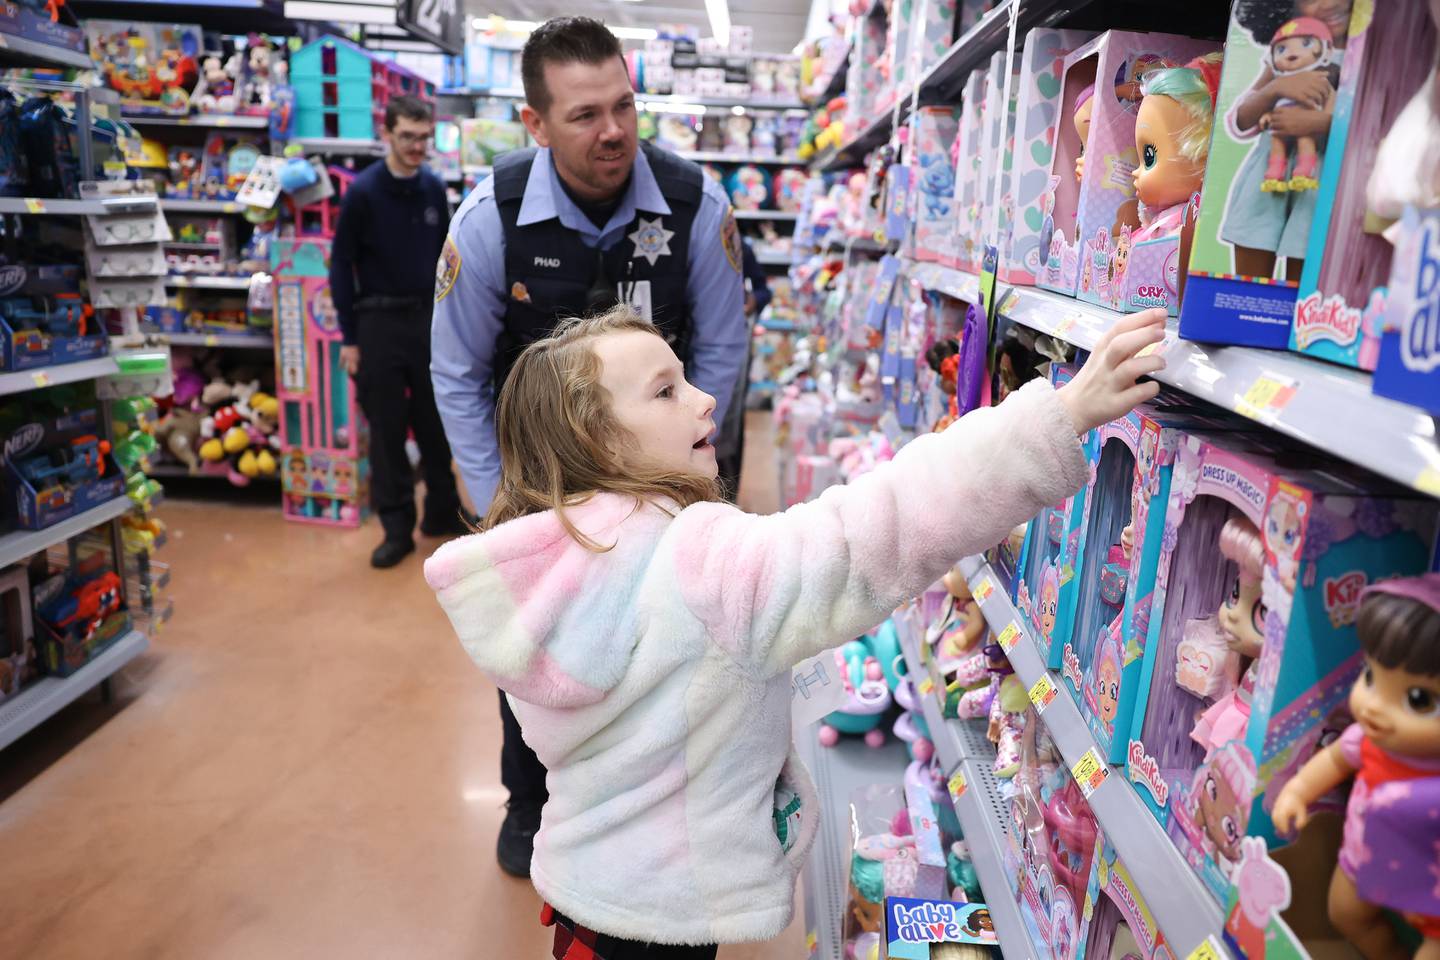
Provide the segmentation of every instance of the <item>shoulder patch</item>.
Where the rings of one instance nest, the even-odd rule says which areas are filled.
[[[451,236],[447,235],[443,248],[437,263],[434,299],[437,303],[443,300],[452,289],[459,272],[461,261],[461,256]]]
[[[737,273],[741,272],[743,259],[740,237],[733,210],[728,208],[720,229],[723,249],[730,264]]]

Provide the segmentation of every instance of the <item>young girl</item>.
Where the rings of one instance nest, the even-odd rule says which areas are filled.
[[[508,695],[526,737],[548,769],[549,798],[536,839],[530,876],[556,929],[556,957],[712,958],[719,943],[773,938],[790,922],[797,874],[816,832],[820,806],[808,776],[791,751],[791,667],[863,633],[939,578],[957,559],[995,544],[1017,523],[1077,491],[1089,477],[1078,436],[1156,394],[1158,385],[1135,381],[1164,367],[1161,357],[1136,355],[1163,337],[1164,310],[1134,315],[1117,322],[1073,381],[1056,391],[1043,379],[1027,385],[998,407],[974,411],[942,433],[919,437],[872,473],[779,515],[755,517],[720,501],[712,445],[714,400],[686,382],[680,362],[652,328],[623,306],[601,317],[573,322],[524,351],[500,395],[496,423],[503,477],[480,534],[446,544],[427,562],[425,573],[468,653]],[[777,794],[799,822],[776,837]]]

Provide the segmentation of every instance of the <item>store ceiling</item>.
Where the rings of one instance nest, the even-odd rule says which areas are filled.
[[[665,23],[698,25],[703,36],[711,34],[704,0],[662,0],[635,2],[616,0],[465,0],[467,12],[472,16],[498,15],[511,19],[539,22],[560,15],[583,15],[595,17],[613,25],[652,27]],[[754,32],[754,45],[757,52],[788,53],[803,37],[811,0],[728,0],[732,24],[751,26]]]

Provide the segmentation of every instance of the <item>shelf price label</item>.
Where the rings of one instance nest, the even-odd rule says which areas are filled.
[[[1038,681],[1029,689],[1029,699],[1041,715],[1055,698],[1057,693],[1056,689],[1049,679],[1048,675],[1042,675]]]
[[[1091,747],[1071,769],[1072,775],[1080,787],[1083,795],[1087,798],[1105,781],[1109,774],[1109,768],[1100,758],[1094,747]]]
[[[935,685],[931,677],[927,675],[919,682],[917,689],[922,696],[928,696],[934,691]]]
[[[1071,314],[1064,317],[1056,326],[1054,335],[1063,339],[1068,338],[1069,333],[1080,323],[1081,319],[1079,315],[1075,314]]]
[[[1003,650],[1008,653],[1017,643],[1021,634],[1021,629],[1018,623],[1012,621],[1010,624],[1005,627],[997,637],[997,641]]]
[[[993,583],[988,577],[984,577],[975,586],[972,592],[975,598],[981,602],[987,601],[994,592],[994,587]]]
[[[37,371],[32,374],[32,381],[35,387],[40,388],[48,386],[50,382],[47,372],[43,371]]]
[[[1256,378],[1244,394],[1237,396],[1234,411],[1252,419],[1272,423],[1294,397],[1298,389],[1298,383],[1295,379],[1278,374],[1266,373]]]
[[[25,198],[24,203],[27,211],[32,214],[39,214],[45,212],[45,206],[42,200],[34,198]]]
[[[968,787],[963,771],[957,770],[950,778],[947,784],[948,791],[953,801],[958,801],[964,794]]]
[[[807,933],[806,940],[807,951],[811,956],[818,950],[818,934],[813,930]]]
[[[1440,469],[1427,465],[1420,473],[1414,484],[1417,489],[1433,496],[1440,496]]]
[[[1228,960],[1228,952],[1220,945],[1213,933],[1187,956],[1187,960]]]
[[[207,347],[216,347],[219,343],[219,337],[213,334],[204,336],[204,345]]]

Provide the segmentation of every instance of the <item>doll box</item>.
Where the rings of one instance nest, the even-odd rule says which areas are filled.
[[[1138,204],[1131,175],[1138,161],[1134,144],[1135,118],[1139,103],[1139,81],[1153,69],[1180,65],[1217,48],[1212,42],[1165,34],[1110,31],[1066,57],[1066,111],[1061,128],[1074,135],[1073,103],[1091,72],[1088,63],[1094,64],[1095,91],[1088,137],[1084,149],[1084,173],[1072,203],[1065,181],[1076,155],[1068,166],[1061,165],[1062,151],[1057,151],[1052,177],[1059,177],[1061,185],[1054,201],[1056,228],[1042,285],[1099,305],[1111,306],[1115,242],[1124,226],[1139,227]],[[1078,137],[1062,134],[1063,141],[1078,147]],[[1057,261],[1055,243],[1060,242]]]
[[[1061,84],[1065,55],[1095,36],[1091,32],[1037,28],[1028,32],[1019,67],[1014,157],[1004,190],[1014,210],[1009,232],[1005,236],[998,278],[1008,283],[1034,285],[1041,269],[1041,240],[1047,215],[1040,202],[1047,192],[1060,113]]]
[[[1229,25],[1211,143],[1179,329],[1181,337],[1208,342],[1278,349],[1288,347],[1296,299],[1299,263],[1306,255],[1317,201],[1316,190],[1264,190],[1272,143],[1271,133],[1260,128],[1264,114],[1257,103],[1275,77],[1269,66],[1271,41],[1277,28],[1296,15],[1293,0],[1258,0],[1234,7]],[[1325,20],[1333,27],[1348,28],[1350,3],[1341,0]],[[1334,84],[1335,69],[1328,72]]]
[[[982,112],[985,88],[984,72],[976,69],[968,77],[962,92],[962,108],[957,135],[954,209],[956,221],[953,250],[949,251],[949,258],[943,261],[948,266],[978,274],[983,250],[980,228],[980,185],[981,149],[984,127]]]
[[[1177,452],[1156,580],[1139,706],[1133,722],[1126,771],[1145,803],[1163,821],[1178,849],[1218,899],[1223,899],[1240,856],[1240,839],[1248,835],[1278,842],[1268,814],[1280,787],[1319,748],[1325,729],[1336,728],[1361,660],[1353,625],[1362,589],[1377,580],[1425,571],[1435,540],[1436,504],[1366,477],[1362,487],[1342,472],[1288,471],[1265,452],[1236,439],[1196,434],[1185,437]],[[1217,564],[1215,544],[1226,516],[1243,515],[1257,530],[1263,565],[1260,587],[1248,619],[1263,634],[1247,721],[1231,739],[1214,734],[1209,756],[1190,738],[1196,712],[1206,702],[1177,686],[1177,643],[1191,617],[1211,615],[1230,596],[1231,563]]]
[[[1329,131],[1324,147],[1328,161],[1321,163],[1314,215],[1290,335],[1290,349],[1344,365],[1371,370],[1375,369],[1384,307],[1384,287],[1391,269],[1392,243],[1368,226],[1367,182],[1375,170],[1378,146],[1403,108],[1408,94],[1419,89],[1434,68],[1435,29],[1426,4],[1410,4],[1389,8],[1378,18],[1365,4],[1357,6],[1352,17]],[[1418,52],[1415,56],[1385,57],[1378,52],[1403,48]]]
[[[940,261],[950,236],[955,231],[954,167],[951,161],[951,152],[957,133],[958,124],[955,111],[946,107],[928,107],[922,109],[917,117],[915,150],[918,203],[915,220],[915,257],[922,261]]]
[[[1014,159],[1014,135],[1016,120],[1016,104],[1019,91],[1017,63],[1015,75],[1006,77],[1007,52],[1001,50],[993,56],[988,70],[985,106],[986,127],[982,166],[983,243],[987,246],[994,242],[997,247],[997,273],[999,246],[1008,235],[1011,219],[1011,200],[1006,192]]]
[[[1415,405],[1440,417],[1440,210],[1419,211],[1408,207],[1402,219],[1392,267],[1384,328],[1373,384],[1375,394]]]

